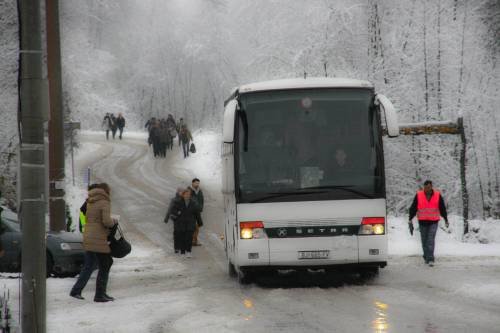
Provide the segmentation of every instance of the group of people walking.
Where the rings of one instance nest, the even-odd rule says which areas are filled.
[[[174,118],[170,113],[167,118],[158,119],[153,117],[146,122],[145,127],[148,131],[148,144],[153,147],[153,153],[154,157],[165,158],[167,150],[172,150],[174,140],[178,135],[179,147],[182,143],[184,158],[188,157],[193,148],[190,144],[193,139],[192,135],[182,117],[177,124]]]
[[[176,192],[175,197],[171,199],[164,221],[167,224],[171,219],[174,225],[173,228],[174,252],[188,258],[192,258],[192,246],[197,246],[201,245],[198,239],[199,231],[203,225],[202,214],[204,203],[204,197],[203,192],[200,187],[200,180],[195,177],[189,187],[179,187]]]
[[[123,113],[118,113],[118,116],[115,117],[113,113],[106,113],[106,114],[103,119],[102,126],[106,133],[106,139],[109,140],[109,135],[111,131],[112,137],[114,140],[117,132],[118,130],[119,132],[119,138],[121,141],[123,133],[123,132],[125,125],[125,119],[122,114]]]

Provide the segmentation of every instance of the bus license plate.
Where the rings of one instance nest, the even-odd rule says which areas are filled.
[[[330,251],[328,250],[322,250],[320,251],[298,251],[298,259],[327,259],[329,256]]]

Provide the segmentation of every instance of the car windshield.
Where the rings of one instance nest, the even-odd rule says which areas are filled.
[[[241,107],[245,117],[240,117],[238,131],[237,177],[239,202],[301,201],[343,199],[379,198],[384,196],[382,151],[379,132],[379,120],[373,104],[373,91],[369,89],[306,89],[302,90],[275,91],[244,94],[240,96]]]

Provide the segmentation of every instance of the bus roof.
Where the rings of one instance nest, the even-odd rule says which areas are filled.
[[[296,78],[292,79],[286,79],[267,81],[247,84],[243,85],[238,88],[239,93],[244,93],[260,91],[276,90],[297,89],[320,88],[373,88],[373,86],[370,82],[366,81],[352,79],[340,78]]]

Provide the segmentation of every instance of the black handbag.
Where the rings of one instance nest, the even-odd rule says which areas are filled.
[[[124,237],[123,232],[117,222],[111,229],[110,235],[108,237],[109,244],[111,251],[111,256],[115,258],[123,258],[131,252],[131,245]]]
[[[191,143],[190,148],[190,152],[192,153],[196,153],[196,148],[194,144],[195,143]]]

